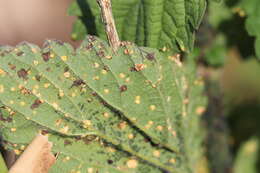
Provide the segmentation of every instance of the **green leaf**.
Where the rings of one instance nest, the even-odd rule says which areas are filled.
[[[260,46],[259,42],[260,36],[260,29],[259,31],[260,25],[259,19],[260,17],[260,13],[259,9],[260,5],[260,1],[256,0],[242,0],[239,5],[245,12],[247,16],[246,23],[246,28],[250,36],[254,36],[256,38],[255,45],[256,56],[259,58],[260,58],[260,51],[259,53]]]
[[[7,167],[6,166],[5,162],[1,154],[0,155],[0,172],[3,173],[7,173],[8,171]]]
[[[158,169],[143,162],[135,157],[131,157],[128,153],[120,151],[96,136],[88,136],[79,138],[67,137],[61,136],[55,133],[53,134],[49,134],[49,139],[53,144],[53,152],[57,154],[58,159],[49,173],[66,172],[74,170],[75,172],[80,171],[85,172],[91,170],[101,172],[121,172],[120,169],[125,172],[143,172],[144,170],[148,171],[157,172],[161,172]],[[16,113],[13,117],[12,122],[3,124],[2,129],[3,134],[8,134],[5,138],[5,142],[9,145],[18,153],[25,149],[29,143],[37,134],[40,129],[46,131],[46,128],[38,125],[32,122],[25,119],[22,114]],[[127,166],[132,159],[137,164],[136,169],[129,169]],[[10,133],[10,129],[15,128],[13,127],[17,127],[16,133]],[[3,114],[9,114],[8,111],[2,109]]]
[[[129,157],[125,155],[120,156],[125,162],[131,158],[136,158],[140,164],[136,169],[129,169],[130,172],[145,172],[145,170],[152,170],[157,173],[163,170],[170,172],[181,172],[185,170],[192,170],[192,164],[185,164],[189,157],[190,147],[194,145],[199,148],[200,140],[184,129],[194,128],[194,135],[197,135],[199,124],[195,110],[205,104],[199,100],[192,104],[192,98],[200,99],[201,86],[196,84],[195,72],[187,69],[173,57],[167,57],[154,49],[138,47],[130,43],[123,43],[116,54],[112,53],[112,49],[103,41],[90,35],[76,51],[68,44],[55,41],[47,41],[42,49],[34,45],[25,43],[13,48],[8,47],[1,50],[0,55],[0,100],[3,104],[0,125],[6,127],[1,130],[5,141],[17,144],[29,143],[35,134],[42,130],[49,132],[51,141],[58,146],[56,151],[60,153],[74,152],[68,157],[76,158],[72,165],[81,163],[85,164],[88,160],[82,159],[80,154],[88,150],[97,152],[101,156],[91,157],[96,154],[83,155],[90,159],[96,169],[100,169],[99,157],[107,158],[109,154],[103,151],[102,143],[107,143],[119,153],[128,153]],[[78,144],[69,151],[62,146],[65,140],[94,138],[99,140],[93,140],[93,145],[82,147]],[[123,162],[111,155],[115,168],[122,167]],[[73,169],[71,165],[66,165],[66,170]],[[109,168],[105,165],[101,164],[105,170]],[[189,123],[189,119],[194,119],[193,123]],[[18,133],[31,134],[22,136]],[[56,163],[62,167],[63,162]],[[63,153],[62,158],[67,157]],[[85,166],[82,170],[88,170]]]
[[[257,155],[259,148],[259,142],[257,138],[255,137],[243,143],[239,150],[235,161],[234,168],[234,172],[237,173],[241,173],[245,172],[252,173],[257,173],[257,165],[258,155]]]
[[[194,35],[194,31],[198,28],[204,14],[206,7],[206,0],[142,0],[144,1],[138,0],[112,0],[112,7],[117,29],[121,40],[124,40],[134,42],[141,46],[145,46],[159,48],[167,47],[175,51],[179,50],[184,51],[189,51],[193,49]],[[85,0],[77,0],[72,3],[68,11],[69,15],[79,16],[78,20],[84,23],[87,21],[92,24],[92,27],[88,24],[85,25],[86,29],[92,28],[93,29],[91,34],[95,34],[104,39],[106,39],[98,5],[94,0],[89,1]],[[84,35],[79,33],[80,29],[73,31],[73,35],[82,35],[77,39],[81,39]],[[79,22],[77,21],[73,27],[76,28]]]

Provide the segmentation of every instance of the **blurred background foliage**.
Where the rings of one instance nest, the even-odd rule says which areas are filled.
[[[209,100],[208,112],[205,114],[203,122],[207,130],[207,137],[205,143],[210,172],[217,173],[221,172],[226,173],[256,173],[260,172],[260,151],[258,146],[260,137],[260,67],[259,61],[260,55],[260,9],[260,0],[224,0],[220,3],[210,2],[204,19],[196,37],[196,45],[193,54],[195,54],[200,67],[200,71],[204,76],[208,86],[206,90]]]

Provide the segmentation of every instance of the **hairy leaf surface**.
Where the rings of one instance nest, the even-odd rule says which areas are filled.
[[[194,40],[194,31],[198,28],[205,11],[206,5],[206,0],[127,0],[129,1],[121,0],[112,0],[112,7],[117,29],[121,40],[125,40],[134,42],[141,46],[145,46],[157,48],[161,48],[165,47],[174,50],[190,51],[192,49]],[[95,34],[105,39],[105,35],[98,5],[95,0],[77,0],[73,2],[68,10],[69,15],[73,15],[78,16],[78,21],[75,23],[72,38],[77,40],[79,39],[83,39],[86,33]],[[84,22],[85,27],[79,24]]]
[[[74,158],[71,164],[67,165],[70,169],[75,169],[70,165],[94,163],[90,166],[101,171],[119,172],[123,166],[128,167],[130,172],[145,172],[145,170],[176,172],[193,169],[185,163],[191,150],[189,147],[193,145],[199,147],[199,139],[195,139],[193,135],[198,133],[198,118],[194,110],[203,106],[203,102],[199,100],[194,103],[189,101],[193,98],[200,99],[201,86],[196,83],[195,73],[186,69],[174,56],[165,57],[165,55],[151,48],[137,47],[133,43],[123,42],[118,51],[114,54],[107,43],[93,36],[89,36],[76,51],[68,44],[57,41],[47,41],[42,49],[34,45],[26,43],[21,44],[14,48],[8,47],[1,50],[0,63],[0,101],[3,105],[0,121],[3,127],[2,132],[5,141],[17,144],[29,143],[33,136],[40,131],[46,131],[50,134],[50,138],[57,147],[53,150],[60,153],[62,159],[56,164],[62,166],[64,158],[69,157]],[[111,156],[107,152],[103,151],[106,144],[112,147],[115,152],[115,156]],[[103,155],[105,159],[115,167],[113,169],[99,162]],[[101,156],[91,157],[91,153],[81,157],[82,154],[90,150]],[[80,138],[87,145],[70,142]],[[61,146],[66,143],[71,144],[71,148]],[[190,127],[194,129],[193,134],[187,131]],[[128,153],[121,156],[122,161],[118,158],[121,153]],[[30,136],[20,136],[21,132]],[[83,166],[82,170],[87,170],[87,166]],[[128,166],[131,162],[135,166]],[[67,153],[72,153],[68,157]],[[127,164],[127,160],[131,161]]]

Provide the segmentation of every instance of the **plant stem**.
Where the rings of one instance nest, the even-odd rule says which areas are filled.
[[[106,33],[109,43],[112,48],[114,52],[116,52],[120,44],[120,42],[118,34],[116,29],[114,20],[112,12],[111,1],[109,0],[97,0],[98,3],[101,9],[101,15],[103,22],[105,26],[105,29]]]

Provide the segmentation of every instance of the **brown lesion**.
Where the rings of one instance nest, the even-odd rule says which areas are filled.
[[[17,74],[19,78],[24,78],[22,79],[27,80],[28,79],[27,74],[28,76],[28,71],[23,68],[21,69],[17,72]]]

